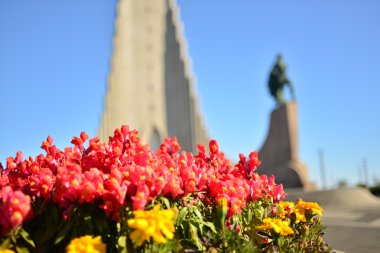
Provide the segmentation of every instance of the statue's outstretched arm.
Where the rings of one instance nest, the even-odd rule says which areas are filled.
[[[287,83],[288,84],[290,91],[292,101],[293,100],[295,100],[296,99],[293,85],[291,81],[289,79]]]

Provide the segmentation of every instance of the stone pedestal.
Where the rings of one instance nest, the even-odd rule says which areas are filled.
[[[297,102],[291,101],[272,111],[271,116],[269,131],[265,141],[259,153],[259,158],[262,162],[258,171],[260,174],[275,175],[277,183],[282,183],[285,188],[298,188],[311,189],[315,188],[315,184],[308,181],[308,172],[306,166],[300,162],[298,154],[298,134],[297,111]]]

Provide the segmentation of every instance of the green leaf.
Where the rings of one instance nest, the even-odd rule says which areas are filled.
[[[162,199],[167,209],[170,209],[170,203],[168,199],[163,197]]]
[[[50,225],[45,229],[41,231],[41,229],[39,235],[38,240],[35,240],[39,243],[42,243],[50,240],[55,234],[57,230],[57,227],[54,225]]]
[[[28,232],[23,229],[20,229],[19,233],[24,240],[30,245],[33,247],[35,247],[35,244]]]
[[[199,229],[201,235],[203,236],[203,226],[204,224],[203,223],[199,223],[198,225]]]
[[[251,221],[253,216],[252,211],[252,210],[249,206],[248,208],[247,221],[248,225]]]
[[[16,248],[16,252],[19,253],[29,253],[29,250],[25,247],[21,247],[17,246]]]
[[[16,227],[15,229],[11,230],[10,234],[10,238],[13,243],[17,243],[18,234],[17,234],[20,227]]]
[[[179,239],[179,242],[182,247],[186,249],[186,248],[190,249],[194,247],[194,242],[193,244],[192,240],[188,239]]]
[[[185,207],[183,208],[182,208],[178,215],[177,223],[179,224],[182,223],[183,219],[184,220],[188,213],[188,209],[189,208]]]
[[[203,221],[203,217],[199,210],[196,208],[193,209],[194,212],[201,221]]]
[[[194,243],[197,243],[198,241],[198,235],[196,226],[194,226],[194,225],[190,223],[190,231],[191,237]]]
[[[94,227],[92,220],[92,219],[91,215],[88,214],[83,217],[83,219],[84,223],[83,228],[87,231],[91,233],[93,233]]]
[[[211,222],[203,222],[204,225],[208,227],[213,231],[211,232],[217,233],[217,232],[213,223]]]
[[[127,248],[124,248],[120,250],[119,249],[118,253],[128,253],[128,252]]]
[[[127,240],[126,236],[120,236],[118,239],[118,246],[122,248],[126,248],[126,238]]]
[[[65,223],[62,229],[58,234],[55,239],[54,244],[56,245],[62,241],[66,236],[66,234],[70,231],[73,226],[73,224],[70,220],[69,222]]]
[[[259,219],[257,220],[262,220],[264,217],[264,208],[262,207],[257,207],[254,211],[255,218]]]
[[[98,216],[93,220],[95,220],[94,225],[95,223],[96,228],[100,234],[106,233],[107,232],[109,228],[109,226],[107,222],[106,218],[105,218],[102,216]],[[105,230],[106,232],[104,232]]]
[[[0,250],[4,250],[8,248],[11,243],[11,242],[10,238],[8,238],[2,242],[0,246]]]
[[[53,205],[50,210],[50,212],[52,219],[54,223],[54,224],[58,224],[59,222],[60,216],[58,208],[56,205]]]
[[[199,240],[198,235],[198,231],[196,227],[196,226],[191,223],[190,224],[190,232],[193,243],[196,245],[199,250],[202,250],[203,248],[203,246]]]

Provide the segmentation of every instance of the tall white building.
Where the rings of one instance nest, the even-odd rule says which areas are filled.
[[[179,15],[179,9],[174,0],[119,0],[118,4],[113,47],[113,53],[106,94],[104,100],[104,109],[99,128],[99,137],[105,141],[113,132],[117,128],[124,124],[138,130],[143,141],[150,144],[152,148],[156,149],[165,136],[176,136],[183,149],[189,151],[195,151],[197,143],[207,144],[209,139],[198,104],[198,99],[195,87],[195,83],[182,26]]]

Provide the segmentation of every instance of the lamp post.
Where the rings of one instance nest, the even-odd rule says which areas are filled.
[[[369,175],[368,171],[367,162],[366,158],[363,158],[363,170],[364,178],[364,182],[367,188],[368,186],[369,188]]]

